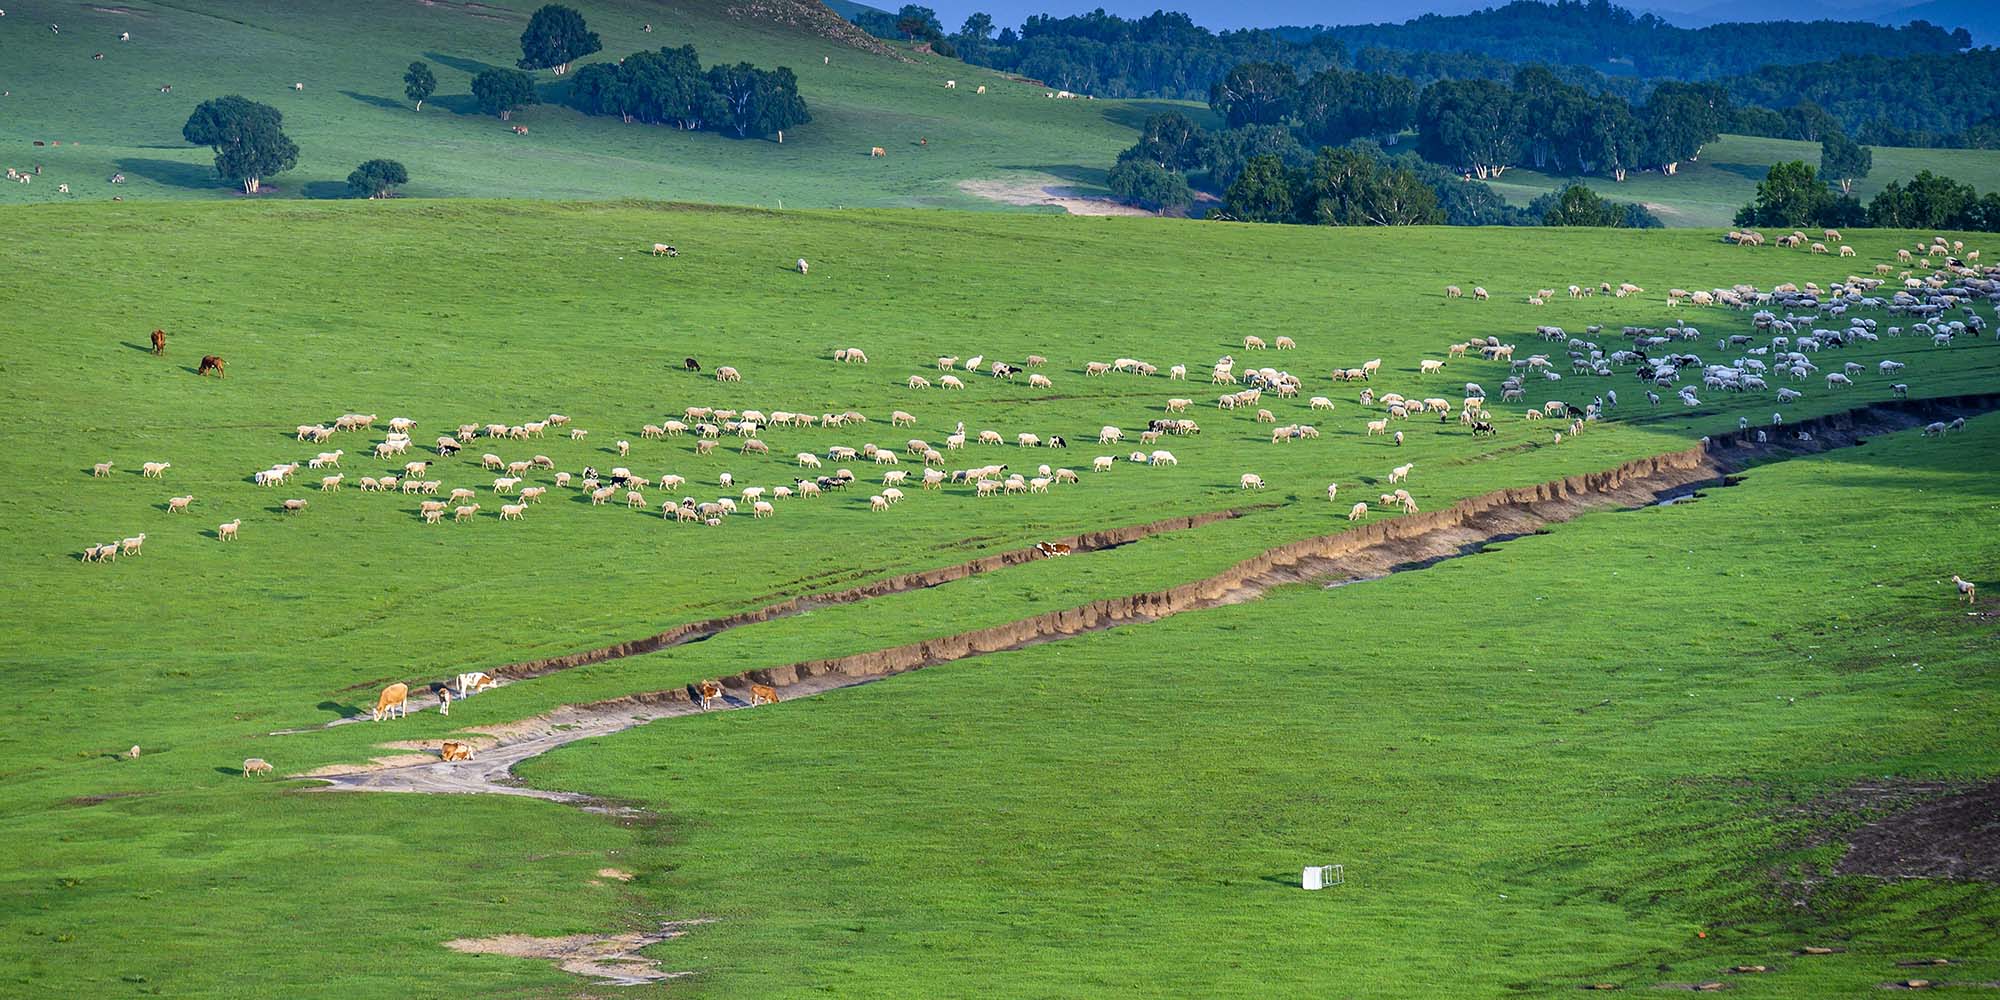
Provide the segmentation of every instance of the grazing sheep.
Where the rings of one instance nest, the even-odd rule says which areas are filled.
[[[1265,484],[1261,477],[1252,473],[1245,473],[1239,479],[1239,489],[1246,490],[1250,489],[1261,490],[1265,488]]]
[[[741,382],[741,374],[732,366],[721,366],[715,369],[715,379],[720,382]]]
[[[171,462],[147,462],[142,464],[142,475],[151,478],[163,478],[164,471],[171,467]]]
[[[251,757],[244,760],[242,767],[243,775],[248,776],[253,774],[272,773],[273,765],[261,758]]]
[[[113,468],[113,462],[103,462],[95,463],[92,468],[92,477],[105,477],[110,475]]]
[[[240,517],[229,522],[218,525],[217,538],[222,541],[234,540],[237,536],[242,522]]]
[[[121,539],[118,545],[120,555],[137,555],[141,553],[141,548],[146,537],[143,532],[136,536]]]
[[[1258,350],[1265,349],[1267,345],[1261,338],[1253,335],[1246,335],[1243,339],[1243,345],[1246,350]]]
[[[1094,472],[1107,472],[1112,470],[1115,460],[1114,456],[1099,456],[1093,459],[1092,467]]]
[[[527,504],[505,504],[500,507],[499,514],[500,520],[523,520],[523,515],[527,508]]]
[[[1463,293],[1462,289],[1456,285],[1447,285],[1445,288],[1445,295],[1447,298],[1454,299],[1462,297]]]
[[[1382,435],[1388,433],[1388,419],[1369,421],[1366,425],[1368,436]]]
[[[1482,287],[1475,286],[1473,290],[1473,295],[1476,300],[1484,301],[1489,299],[1490,295],[1487,290]]]
[[[1364,518],[1368,512],[1368,505],[1365,501],[1355,503],[1350,509],[1347,519],[1351,522],[1360,520]]]
[[[1177,458],[1170,452],[1165,450],[1154,450],[1149,457],[1149,465],[1156,466],[1169,465],[1178,466]]]
[[[167,504],[167,512],[180,512],[188,509],[189,506],[194,498],[191,494],[186,496],[170,497]]]
[[[1414,463],[1409,463],[1392,469],[1388,481],[1392,484],[1399,482],[1406,481],[1410,473],[1414,467]]]
[[[1959,594],[1969,604],[1975,603],[1975,584],[1971,581],[1966,580],[1957,575],[1953,575],[1952,580],[1956,587]]]
[[[320,487],[321,491],[326,492],[338,491],[340,488],[344,479],[344,474],[336,474],[331,476],[323,477],[320,482]]]

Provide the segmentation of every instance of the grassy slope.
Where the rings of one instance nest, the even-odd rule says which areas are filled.
[[[210,152],[183,143],[180,126],[200,100],[235,92],[278,106],[302,152],[298,168],[275,178],[276,198],[341,196],[347,172],[364,159],[387,155],[407,164],[410,196],[581,199],[640,197],[758,205],[904,205],[994,207],[957,191],[956,181],[1026,170],[1095,177],[1129,141],[1144,105],[1047,101],[1040,89],[1006,82],[988,72],[926,55],[908,63],[859,50],[803,27],[737,15],[728,0],[662,4],[631,0],[577,3],[605,44],[597,59],[616,59],[638,50],[693,42],[706,63],[743,61],[793,67],[816,120],[787,134],[783,145],[632,125],[544,104],[517,117],[532,130],[525,138],[472,108],[468,81],[487,65],[513,66],[530,4],[423,4],[386,0],[333,4],[246,3],[205,0],[169,5],[137,0],[128,14],[29,0],[0,17],[0,87],[13,92],[0,107],[0,163],[24,168],[44,163],[44,175],[31,185],[0,185],[0,205],[72,199],[228,197],[213,176]],[[438,79],[438,95],[418,114],[403,99],[402,73],[415,58],[429,61]],[[967,89],[943,90],[947,77],[964,78]],[[30,140],[62,140],[63,147],[31,148]],[[542,72],[546,101],[559,79]],[[114,171],[128,176],[122,188],[105,183]],[[890,150],[886,160],[866,155],[877,144]],[[980,82],[992,89],[977,97],[968,88]]]
[[[1672,178],[1656,173],[1633,174],[1622,185],[1605,178],[1582,178],[1596,191],[1619,200],[1644,202],[1670,226],[1728,226],[1739,208],[1754,199],[1756,186],[1773,163],[1797,159],[1818,167],[1820,152],[1817,143],[1730,135],[1705,148],[1700,161],[1683,165]],[[2000,152],[1981,150],[1925,149],[1874,147],[1872,173],[1855,185],[1855,194],[1865,202],[1891,180],[1906,180],[1922,169],[1951,177],[1984,191],[2000,190]],[[1491,185],[1516,204],[1524,205],[1539,194],[1567,183],[1569,179],[1516,168]]]
[[[657,952],[670,963],[712,970],[707,995],[1311,996],[1573,996],[1579,983],[1704,982],[1736,963],[1776,966],[1770,977],[1734,977],[1740,996],[1860,996],[1899,974],[1893,961],[1946,953],[1966,963],[1945,977],[1979,982],[2000,975],[2000,898],[1983,886],[1823,878],[1841,855],[1842,808],[1806,823],[1800,808],[1824,792],[1893,775],[1975,781],[2000,768],[2000,653],[1990,615],[1968,619],[1940,572],[2000,566],[2000,537],[1986,528],[2000,501],[2000,454],[2000,418],[1945,446],[1906,433],[1851,452],[1766,467],[1692,505],[1592,517],[1457,563],[1333,591],[1293,587],[1257,602],[945,667],[772,710],[673,721],[566,748],[521,769],[535,783],[640,799],[670,816],[675,867],[640,880],[666,910],[725,919]],[[1344,862],[1350,884],[1315,897],[1295,888],[1302,864]],[[1793,949],[1835,941],[1850,949],[1836,958],[1798,958]]]
[[[1198,414],[1207,432],[1174,442],[1179,470],[1120,469],[1055,495],[1013,502],[918,495],[887,517],[867,513],[861,494],[787,506],[776,521],[702,532],[556,495],[520,525],[479,524],[426,529],[403,497],[259,490],[242,481],[253,468],[313,453],[288,428],[352,409],[417,417],[420,442],[444,425],[569,412],[592,438],[499,446],[508,458],[547,452],[565,468],[612,464],[608,440],[633,437],[635,470],[687,474],[705,497],[721,469],[746,482],[783,482],[791,451],[907,437],[876,422],[859,431],[769,432],[778,459],[693,459],[688,441],[637,442],[636,427],[694,403],[918,413],[917,434],[936,440],[953,424],[1070,435],[1068,453],[990,449],[971,460],[1087,465],[1098,424],[1141,425],[1166,396],[1203,387],[1079,376],[1082,361],[1128,354],[1201,366],[1251,331],[1295,335],[1302,349],[1267,359],[1306,373],[1385,356],[1381,387],[1446,394],[1468,377],[1494,382],[1498,366],[1468,361],[1430,389],[1412,376],[1416,358],[1469,335],[1518,335],[1536,323],[1659,322],[1658,298],[1521,305],[1536,285],[1629,278],[1651,287],[1833,278],[1908,241],[1907,234],[1858,234],[1859,262],[1720,247],[1710,234],[1442,231],[1390,232],[897,212],[781,214],[658,206],[410,202],[392,204],[78,207],[15,210],[19,236],[0,248],[0,297],[15,305],[4,373],[16,405],[15,446],[0,450],[0,570],[19,589],[0,639],[0,672],[17,709],[0,737],[4,839],[36,848],[0,875],[0,945],[19,985],[128,974],[124,966],[75,971],[70,946],[115,948],[169,994],[218,993],[256,957],[238,945],[278,916],[343,970],[388,955],[400,966],[485,976],[491,960],[439,956],[436,942],[462,934],[596,930],[665,904],[606,891],[575,904],[553,900],[617,850],[657,867],[675,863],[655,839],[537,803],[480,804],[296,797],[222,772],[255,753],[289,771],[366,756],[381,726],[270,740],[261,734],[347,712],[382,683],[580,648],[798,592],[1071,532],[1241,504],[1236,475],[1256,470],[1273,484],[1259,501],[1305,500],[1194,533],[765,625],[665,654],[618,661],[483,695],[449,720],[460,726],[520,717],[568,701],[670,687],[690,678],[901,642],[1199,576],[1273,543],[1334,528],[1324,482],[1364,490],[1393,463],[1415,459],[1423,504],[1660,452],[1771,406],[1762,397],[1651,411],[1629,393],[1619,419],[1557,449],[1506,405],[1498,442],[1416,424],[1404,450],[1364,438],[1350,392],[1313,384],[1342,401],[1320,442],[1279,448],[1249,415]],[[964,395],[914,394],[899,384],[938,353],[1049,354],[1054,391],[972,378]],[[2000,356],[1990,342],[1945,352],[1888,340],[1851,358],[1903,357],[1920,394],[1992,389]],[[471,874],[385,845],[448,842],[470,828],[499,841]],[[286,902],[311,886],[346,887],[386,854],[403,875],[319,910]],[[80,544],[148,531],[146,555],[105,567],[76,565]],[[740,391],[674,371],[686,353],[744,368]],[[1840,398],[1813,390],[1793,418],[1885,394],[1873,376]],[[1442,281],[1483,282],[1500,301],[1445,303]],[[191,377],[188,363],[206,351],[231,359],[227,381]],[[396,725],[395,737],[436,739],[451,728],[430,714]],[[153,931],[194,912],[204,936],[170,945]],[[279,496],[311,495],[313,509],[288,523],[269,509]],[[840,345],[866,346],[875,364],[840,368],[825,357]],[[167,362],[144,354],[143,333],[158,324],[173,334]],[[632,252],[665,233],[687,251],[673,262]],[[1743,316],[1690,312],[1712,335],[1744,328]],[[440,478],[486,491],[475,462],[457,461]],[[244,539],[223,547],[206,530],[240,514]],[[1573,380],[1530,397],[1584,399],[1597,387]],[[179,491],[198,496],[193,515],[166,515],[157,505]],[[133,474],[142,460],[174,461],[165,483]],[[428,989],[397,979],[356,988],[392,996]],[[126,791],[150,794],[82,809],[69,800]],[[150,751],[137,765],[107,757],[137,741]],[[122,472],[92,481],[86,465],[108,457]],[[815,261],[810,280],[784,269],[800,253]],[[336,444],[356,454],[376,437],[345,434]],[[1315,418],[1289,401],[1272,406],[1288,421]],[[350,478],[379,467],[350,459]]]

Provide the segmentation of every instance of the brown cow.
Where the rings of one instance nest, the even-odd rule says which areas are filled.
[[[699,707],[704,711],[708,710],[714,703],[723,703],[724,691],[720,683],[713,680],[704,680],[697,683],[696,690],[699,697]]]
[[[762,704],[776,704],[779,700],[775,688],[769,685],[753,684],[751,688],[750,706],[754,706]]]
[[[455,741],[444,741],[440,748],[441,759],[445,762],[468,761],[472,759],[472,749],[469,744]]]
[[[372,720],[379,722],[385,717],[394,718],[400,714],[406,717],[408,709],[407,705],[408,685],[400,682],[391,685],[383,690],[372,712]]]
[[[200,360],[197,371],[198,375],[207,375],[211,370],[219,377],[227,377],[224,368],[224,359],[215,355],[205,355]]]
[[[1072,551],[1072,546],[1064,543],[1054,543],[1043,541],[1036,544],[1036,551],[1045,557],[1060,557],[1069,555]]]
[[[156,356],[164,356],[166,342],[166,338],[163,330],[157,329],[151,332],[152,353]]]

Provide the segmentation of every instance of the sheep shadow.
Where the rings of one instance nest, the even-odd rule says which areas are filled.
[[[376,108],[386,110],[411,110],[406,102],[387,97],[364,94],[350,90],[341,90],[341,95]]]
[[[219,774],[234,776],[243,776],[243,771],[241,767],[218,766],[213,769]]]
[[[203,537],[211,539],[220,539],[220,531],[211,528],[202,530],[198,533]]]

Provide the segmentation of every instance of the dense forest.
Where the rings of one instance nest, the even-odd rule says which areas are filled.
[[[1744,124],[1750,133],[1813,140],[1829,120],[1862,141],[1880,145],[1997,147],[2000,137],[2000,50],[1985,48],[1949,55],[1929,54],[1896,58],[1853,56],[1822,63],[1765,67],[1757,72],[1721,81],[1738,104],[1794,110],[1782,130],[1768,119]]]
[[[1649,14],[1639,15],[1603,0],[1561,0],[1555,3],[1517,0],[1504,6],[1462,15],[1426,15],[1405,23],[1341,26],[1322,31],[1351,49],[1377,47],[1402,50],[1477,53],[1512,62],[1590,66],[1648,78],[1699,80],[1750,73],[1764,66],[1823,61],[1848,55],[1900,56],[1951,53],[1970,47],[1972,37],[1962,29],[1950,31],[1919,21],[1897,28],[1862,22],[1838,21],[1733,23],[1694,29],[1679,28]]]

